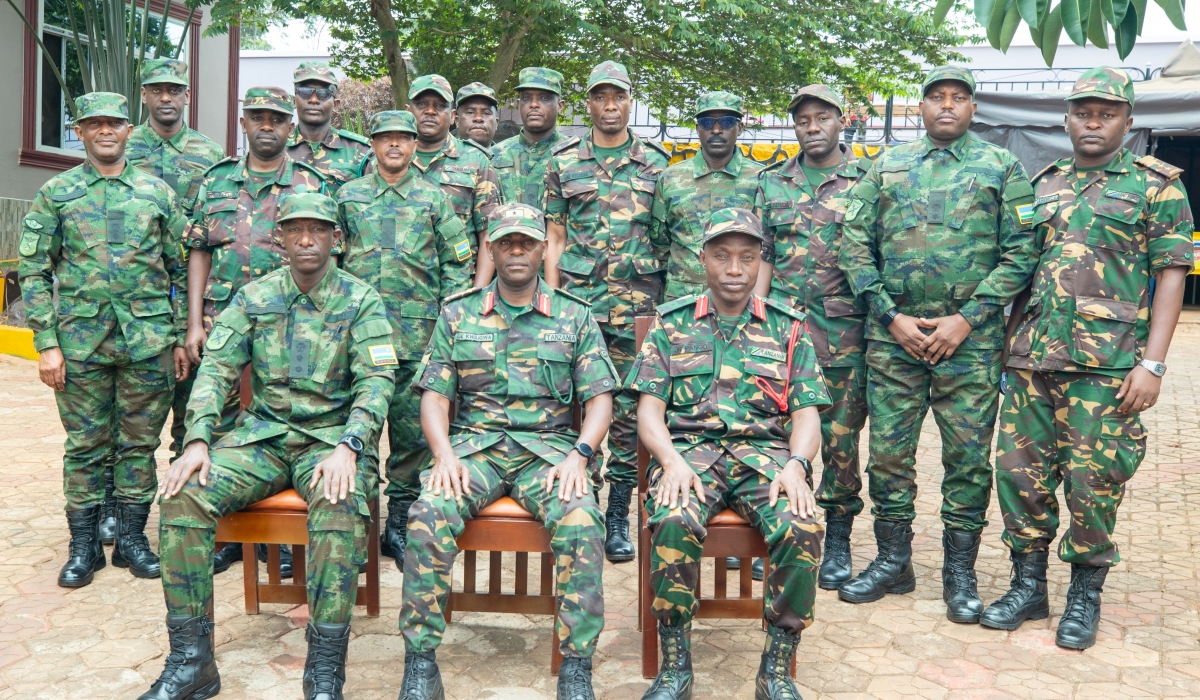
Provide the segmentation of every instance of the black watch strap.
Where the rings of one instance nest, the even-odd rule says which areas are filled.
[[[357,454],[361,455],[363,451],[364,447],[363,441],[354,436],[346,436],[341,439],[338,444],[344,444]]]
[[[899,314],[896,308],[891,308],[880,317],[880,322],[884,328],[888,328]]]
[[[797,455],[790,456],[788,461],[796,461],[800,462],[802,467],[805,471],[806,475],[811,476],[813,471],[811,462],[805,457]]]
[[[579,441],[574,445],[574,449],[580,453],[585,459],[591,459],[595,453],[595,449],[583,441]]]

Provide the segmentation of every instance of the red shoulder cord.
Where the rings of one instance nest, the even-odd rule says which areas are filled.
[[[800,322],[794,320],[792,326],[790,337],[788,343],[786,370],[782,395],[776,393],[763,377],[755,376],[755,385],[776,402],[782,413],[787,413],[789,388],[792,369],[793,353],[799,334]]]

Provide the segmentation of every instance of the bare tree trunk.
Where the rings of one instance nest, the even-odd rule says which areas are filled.
[[[522,17],[510,32],[502,36],[497,50],[496,57],[485,79],[485,84],[498,92],[513,70],[515,62],[523,48],[523,40],[538,19],[539,13]]]
[[[407,69],[401,53],[398,29],[392,14],[391,0],[371,0],[371,11],[379,28],[384,57],[390,78],[395,108],[402,109],[407,105],[409,85]]]

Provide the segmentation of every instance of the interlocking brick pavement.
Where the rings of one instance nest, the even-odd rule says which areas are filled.
[[[819,592],[815,626],[804,634],[797,676],[807,700],[905,699],[986,700],[1073,698],[1200,698],[1200,405],[1200,326],[1189,325],[1176,334],[1161,402],[1144,417],[1151,436],[1146,460],[1130,484],[1116,534],[1124,561],[1108,576],[1099,642],[1087,652],[1062,651],[1052,641],[1069,579],[1069,568],[1053,557],[1049,576],[1053,616],[1009,633],[946,621],[940,590],[940,523],[937,517],[941,445],[927,419],[918,456],[920,479],[915,562],[920,584],[914,593],[857,606],[839,602],[833,592]],[[62,432],[50,390],[37,381],[34,362],[0,356],[0,698],[134,698],[159,674],[167,647],[159,582],[134,579],[127,571],[109,566],[86,589],[59,589],[54,580],[66,554],[67,538],[61,491]],[[549,617],[470,613],[456,618],[438,655],[450,698],[512,700],[554,698],[555,683],[548,670],[550,638]],[[307,608],[267,605],[259,616],[244,615],[240,565],[216,578],[217,651],[224,687],[221,698],[299,698]],[[638,699],[648,684],[640,678],[640,635],[636,630],[636,567],[631,563],[605,566],[606,622],[595,664],[598,696],[612,700]],[[402,674],[403,645],[397,629],[401,577],[389,560],[382,576],[383,614],[378,618],[355,617],[349,655],[347,695],[355,699],[395,698]],[[763,634],[752,621],[704,621],[693,634],[698,698],[751,698]],[[981,595],[987,602],[1003,594],[1010,566],[999,540],[1000,517],[994,504],[978,565]],[[869,517],[857,520],[853,540],[856,571],[874,554]],[[157,515],[150,520],[151,543],[157,545]],[[166,469],[167,452],[158,450],[159,468]],[[511,591],[511,554],[504,575]],[[535,581],[537,557],[530,557]]]

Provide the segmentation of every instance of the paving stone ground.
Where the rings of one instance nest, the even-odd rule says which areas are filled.
[[[832,592],[819,592],[814,627],[804,633],[797,676],[807,700],[901,699],[980,700],[1083,698],[1200,698],[1200,364],[1200,325],[1189,325],[1176,334],[1161,402],[1143,418],[1151,434],[1146,461],[1130,483],[1116,533],[1123,560],[1107,578],[1099,642],[1085,653],[1058,649],[1052,641],[1069,579],[1069,567],[1051,558],[1052,617],[1009,633],[947,622],[941,598],[939,496],[940,444],[931,420],[926,421],[918,459],[920,494],[914,548],[919,583],[915,593],[857,606],[840,602]],[[161,586],[109,565],[84,589],[59,589],[54,581],[66,554],[68,538],[61,492],[62,431],[51,391],[37,381],[34,362],[0,355],[0,698],[135,698],[160,672],[167,647]],[[554,697],[554,679],[549,673],[550,617],[471,614],[456,618],[438,655],[450,699],[536,700]],[[217,654],[223,680],[222,698],[299,699],[307,608],[266,605],[258,616],[244,615],[240,564],[216,578]],[[647,684],[640,676],[640,635],[636,629],[636,567],[631,563],[605,567],[606,626],[595,661],[597,697],[613,700],[639,699]],[[396,698],[403,670],[403,645],[397,627],[402,578],[389,561],[382,576],[383,613],[378,618],[355,617],[349,655],[347,698]],[[751,698],[763,634],[753,621],[697,622],[693,636],[698,698]],[[1009,563],[999,540],[1000,516],[994,502],[978,563],[980,591],[986,602],[999,597],[1008,585]],[[869,516],[856,521],[852,547],[857,571],[874,555]],[[157,547],[157,514],[151,520],[150,541]],[[159,473],[167,467],[167,451],[158,450]],[[511,560],[506,560],[506,579],[511,580]]]

